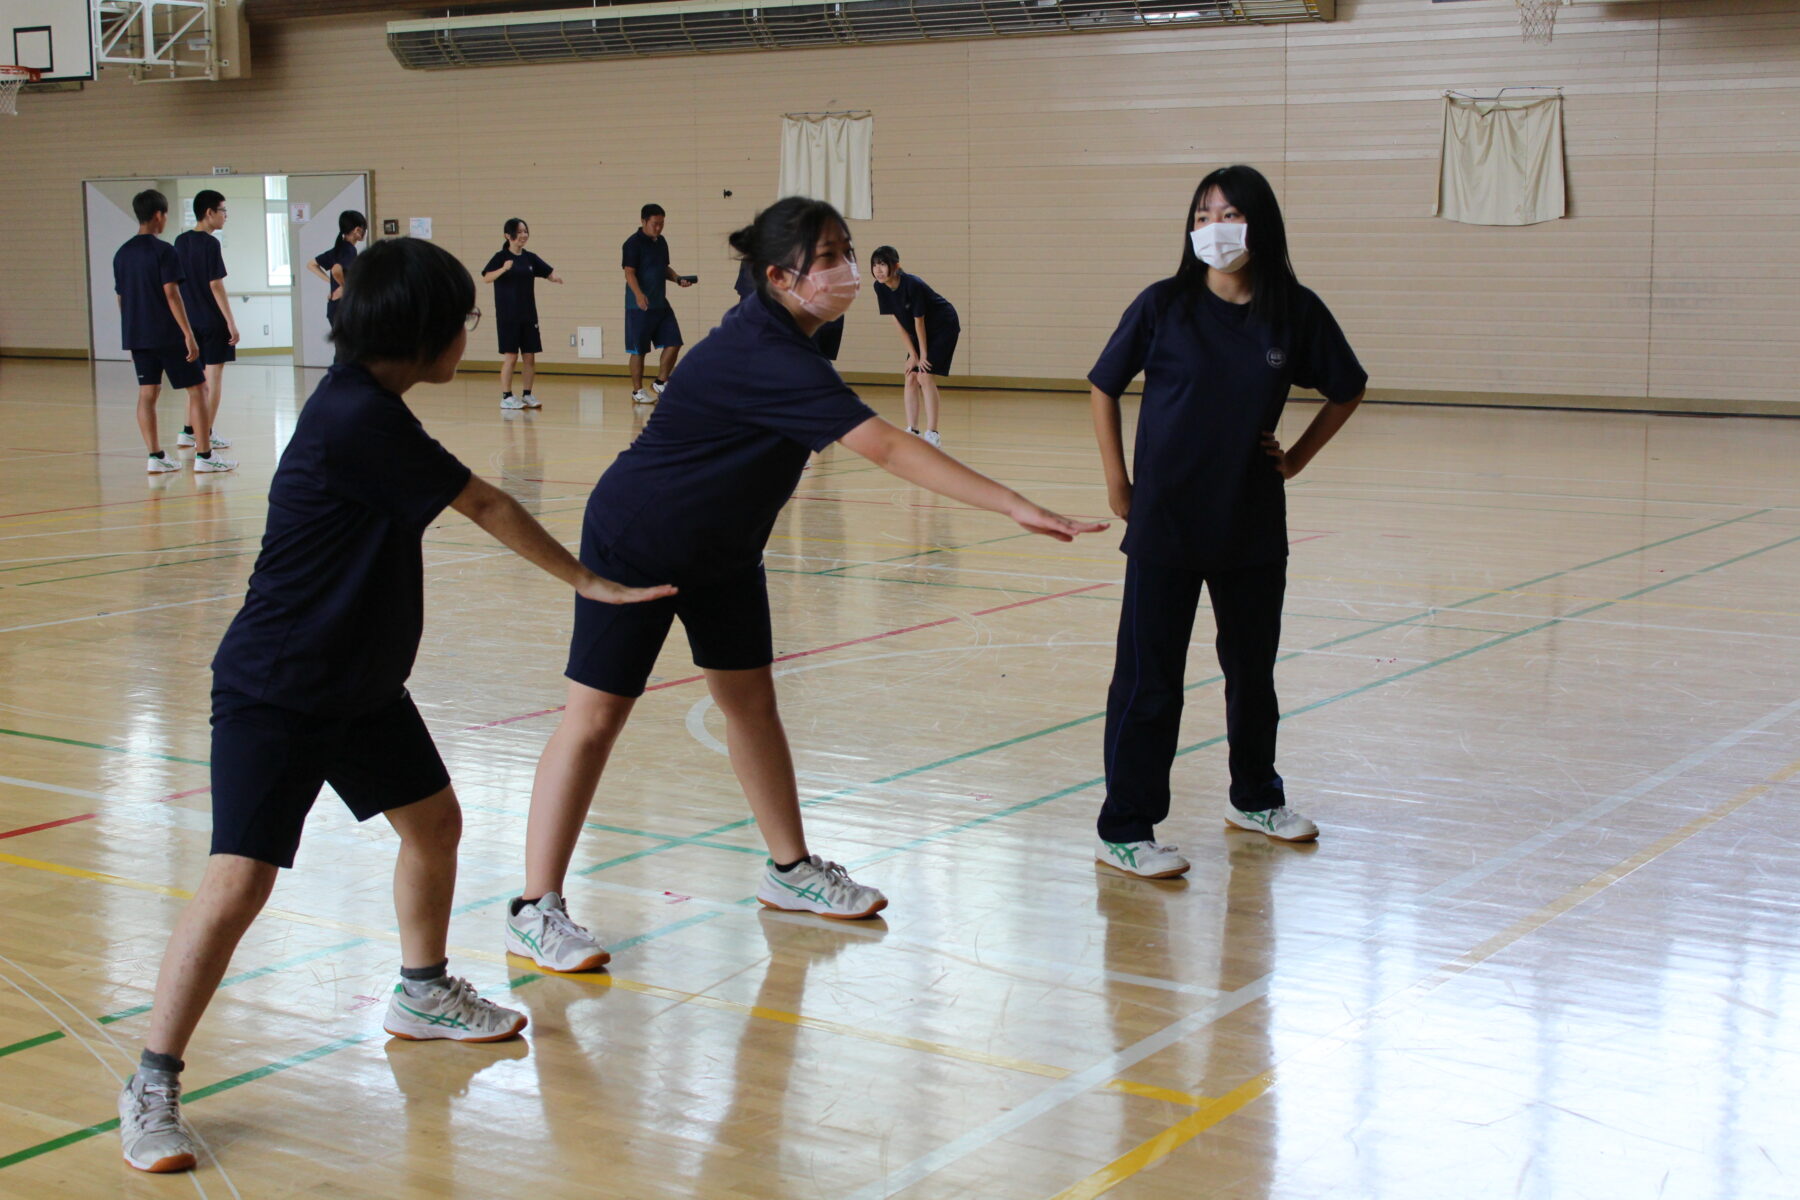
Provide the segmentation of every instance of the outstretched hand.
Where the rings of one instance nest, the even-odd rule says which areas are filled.
[[[1020,508],[1009,514],[1020,526],[1030,532],[1042,534],[1063,542],[1072,542],[1077,535],[1103,531],[1109,527],[1108,523],[1083,521],[1063,516],[1028,502]]]
[[[589,573],[588,578],[575,589],[580,596],[600,603],[620,605],[645,602],[675,595],[678,589],[671,585],[660,585],[649,587],[629,587]]]

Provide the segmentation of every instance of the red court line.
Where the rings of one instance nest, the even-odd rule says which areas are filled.
[[[965,618],[952,616],[802,651],[776,656],[773,663],[785,662],[956,622]],[[967,616],[981,616],[1086,592],[1111,585],[1107,583],[1097,583],[1050,595],[1041,596],[973,612]],[[505,725],[561,712],[567,706],[558,706],[511,717],[464,727],[459,732],[475,731]],[[646,692],[702,681],[705,675],[700,674],[650,685]]]
[[[0,833],[0,839],[10,838],[56,827],[94,819],[100,814],[94,813],[87,813]]]
[[[209,792],[213,789],[209,786],[196,788],[159,797],[155,802],[160,803],[176,800]]]

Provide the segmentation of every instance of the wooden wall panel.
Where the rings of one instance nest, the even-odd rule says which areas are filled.
[[[79,180],[112,175],[371,169],[377,218],[433,217],[437,241],[479,268],[511,215],[532,221],[536,247],[570,282],[540,289],[548,363],[574,361],[567,339],[576,324],[603,323],[615,363],[623,299],[616,252],[646,199],[665,205],[678,266],[703,278],[677,305],[692,342],[731,301],[726,234],[774,195],[780,112],[869,108],[876,113],[876,215],[853,230],[864,252],[888,241],[965,315],[958,373],[1079,381],[1131,296],[1177,261],[1181,214],[1198,177],[1221,162],[1250,161],[1269,173],[1285,203],[1297,270],[1333,307],[1381,388],[1792,403],[1800,340],[1800,14],[1788,0],[1695,0],[1563,7],[1551,46],[1523,43],[1512,0],[1344,0],[1333,23],[422,73],[402,71],[387,52],[380,20],[364,17],[256,25],[256,77],[212,85],[133,87],[114,72],[82,93],[24,97],[25,115],[1,128],[0,251],[10,261],[71,263],[0,294],[0,348],[86,346]],[[1526,82],[1564,86],[1572,217],[1524,229],[1482,229],[1433,219],[1442,92]],[[891,371],[898,344],[867,303],[852,317],[842,364],[849,371]]]

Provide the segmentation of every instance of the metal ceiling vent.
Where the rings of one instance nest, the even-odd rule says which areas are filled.
[[[945,40],[1198,26],[1328,21],[1335,16],[1335,0],[830,0],[760,0],[684,0],[670,2],[389,22],[388,47],[405,68],[436,69]]]

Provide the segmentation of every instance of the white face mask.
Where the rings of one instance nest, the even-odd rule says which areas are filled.
[[[1243,266],[1248,256],[1247,241],[1247,223],[1215,221],[1190,232],[1190,240],[1197,257],[1209,266],[1227,273],[1233,273]]]

